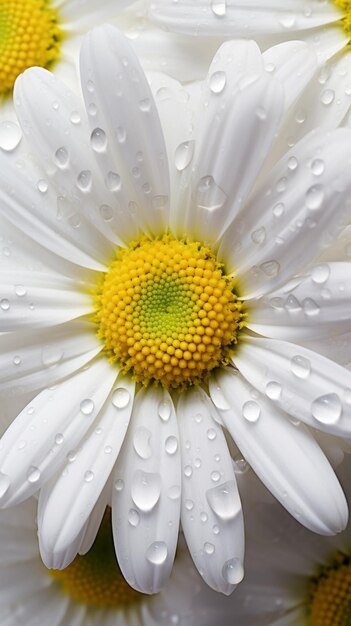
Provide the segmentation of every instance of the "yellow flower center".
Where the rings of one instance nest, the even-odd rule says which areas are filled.
[[[49,68],[58,59],[62,37],[62,33],[58,25],[58,17],[57,10],[50,8],[50,0],[0,0],[0,96],[11,93],[16,79],[23,71],[32,66],[38,66]]]
[[[332,564],[322,569],[319,575],[313,580],[312,587],[312,599],[310,605],[310,626],[350,626],[351,622],[351,563],[349,557],[343,554],[339,553]]]
[[[232,279],[226,276],[210,249],[199,244],[175,239],[166,234],[162,239],[152,240],[143,239],[126,249],[120,250],[104,276],[96,294],[97,310],[96,319],[99,325],[98,336],[104,340],[106,350],[111,360],[119,362],[124,371],[130,371],[135,380],[144,384],[154,381],[160,382],[167,389],[202,383],[210,370],[226,362],[237,339],[237,332],[242,324],[241,303],[236,296]]]
[[[334,4],[344,12],[344,16],[342,19],[342,24],[344,29],[346,33],[350,38],[351,40],[351,0],[332,0]]]
[[[117,564],[113,542],[111,524],[111,509],[107,508],[93,547],[85,556],[78,556],[65,570],[48,570],[49,574],[59,583],[63,591],[76,601],[88,606],[98,608],[126,608],[146,600],[146,597],[129,586],[125,580]]]

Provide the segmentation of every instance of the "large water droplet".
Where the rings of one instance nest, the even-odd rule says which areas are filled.
[[[324,424],[333,424],[337,422],[340,418],[342,413],[342,406],[341,401],[339,397],[336,393],[331,393],[319,397],[315,400],[312,403],[311,411],[314,418],[318,421]]]
[[[254,401],[249,401],[245,402],[242,408],[242,412],[243,416],[247,421],[252,422],[257,422],[260,416],[261,412],[260,406]]]
[[[330,269],[329,265],[325,263],[317,266],[312,270],[312,280],[317,284],[321,284],[325,283],[328,279],[330,275]]]
[[[91,415],[95,407],[94,402],[90,399],[84,399],[80,404],[80,410],[85,416]]]
[[[215,15],[219,17],[222,17],[226,15],[226,0],[212,0],[211,5],[212,10]]]
[[[153,542],[149,547],[146,553],[146,557],[149,562],[155,565],[162,565],[166,560],[168,552],[166,544],[163,542]]]
[[[200,179],[197,187],[196,194],[196,203],[199,208],[204,209],[211,212],[221,208],[227,200],[227,196],[225,192],[218,186],[212,176],[205,176]]]
[[[227,78],[225,72],[223,71],[216,71],[211,75],[209,80],[210,86],[210,88],[212,92],[217,94],[222,92],[225,87]]]
[[[175,165],[178,171],[183,171],[190,163],[193,157],[195,145],[195,143],[192,139],[191,141],[187,141],[182,143],[177,146],[175,153]]]
[[[232,585],[236,585],[236,584],[240,583],[244,576],[244,572],[243,567],[241,562],[238,558],[234,558],[227,561],[224,565],[222,569],[222,575],[225,581]]]
[[[241,510],[241,503],[237,487],[235,481],[231,480],[206,491],[206,497],[209,505],[215,514],[223,520],[228,520],[234,518]]]
[[[146,459],[150,458],[152,454],[152,449],[150,443],[152,435],[151,431],[145,427],[141,426],[136,429],[133,436],[133,445],[136,452],[141,458]]]
[[[311,365],[309,360],[299,355],[295,355],[291,360],[291,371],[296,377],[304,379],[308,377],[311,371]]]
[[[128,390],[122,387],[117,387],[114,391],[112,395],[112,403],[116,408],[120,409],[124,408],[129,404],[130,400],[130,394]]]
[[[171,455],[175,454],[177,452],[178,448],[178,441],[176,437],[174,436],[170,436],[166,439],[165,444],[165,448],[167,453]]]
[[[18,145],[22,137],[22,133],[21,129],[18,124],[10,121],[5,121],[0,123],[0,148],[5,151],[11,151],[15,149]]]
[[[97,152],[101,152],[105,150],[107,143],[106,133],[100,128],[96,128],[92,131],[91,136],[91,143],[93,150]]]
[[[133,475],[131,487],[131,495],[135,504],[141,511],[148,512],[152,510],[156,505],[160,497],[161,489],[161,476],[157,473],[144,472],[141,470],[136,470]]]

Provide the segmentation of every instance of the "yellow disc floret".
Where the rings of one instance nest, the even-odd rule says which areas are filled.
[[[140,241],[126,249],[120,250],[103,279],[96,297],[97,307],[96,319],[99,325],[98,336],[104,340],[106,350],[111,360],[118,361],[125,371],[130,371],[135,381],[145,384],[156,380],[168,389],[203,382],[211,369],[226,362],[237,339],[237,332],[242,323],[241,303],[236,296],[232,279],[226,276],[210,249],[196,242],[191,243],[166,235],[160,239]]]
[[[311,589],[310,612],[310,617],[309,626],[350,626],[351,622],[351,562],[349,557],[343,554],[339,553],[332,563],[322,569],[318,576],[314,577]]]
[[[125,580],[117,564],[113,543],[111,525],[111,509],[107,508],[100,528],[93,546],[85,556],[77,556],[69,566],[63,570],[49,570],[50,575],[59,582],[62,591],[78,602],[96,608],[127,608],[138,603],[142,600],[145,601],[145,596],[131,588]]]
[[[0,0],[0,96],[9,94],[12,90],[15,81],[18,75],[31,66],[38,66],[49,68],[58,59],[62,37],[62,33],[58,25],[58,19],[57,10],[50,8],[50,0]]]
[[[342,24],[345,31],[347,35],[351,38],[351,0],[332,0],[335,5],[343,11],[344,15],[345,16],[341,16],[342,18]]]

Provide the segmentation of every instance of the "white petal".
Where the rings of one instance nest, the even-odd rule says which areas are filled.
[[[190,232],[193,236],[202,240],[214,242],[218,239],[233,220],[250,192],[267,154],[277,128],[283,109],[283,89],[280,83],[263,71],[261,58],[257,46],[252,42],[239,41],[234,43],[226,43],[221,47],[210,68],[203,103],[198,122],[199,131],[196,139],[194,165],[191,178],[192,188],[192,196],[184,220],[183,232]],[[233,58],[237,58],[237,64],[233,67]]]
[[[180,511],[181,473],[180,451],[177,420],[172,402],[168,392],[157,389],[141,390],[136,397],[132,418],[125,442],[116,464],[112,502],[112,519],[114,539],[119,565],[125,578],[132,587],[144,593],[154,593],[160,590],[171,571],[177,543]]]
[[[244,337],[240,343],[234,357],[235,363],[247,380],[262,393],[266,394],[275,404],[297,419],[315,428],[340,436],[351,437],[351,395],[350,372],[332,361],[303,347],[286,342],[272,339],[261,339],[250,337]]]
[[[68,28],[69,33],[72,29],[77,30],[83,33],[99,24],[116,19],[119,13],[124,9],[135,2],[135,0],[118,0],[118,7],[115,0],[106,0],[102,3],[97,2],[97,0],[69,0],[68,2],[64,0],[56,0],[55,5],[60,6],[59,14],[63,24],[63,28]]]
[[[351,275],[351,263],[343,263],[322,263],[311,268],[309,274],[294,279],[282,288],[257,301],[249,301],[247,307],[247,326],[257,333],[270,337],[288,340],[311,340],[316,338],[337,335],[351,331],[351,285],[349,280]]]
[[[288,109],[301,93],[311,79],[315,72],[317,67],[317,57],[315,51],[304,42],[298,41],[288,41],[270,48],[263,53],[262,57],[266,70],[284,84],[285,98],[285,109]]]
[[[112,482],[112,475],[110,475],[89,517],[88,522],[85,526],[85,530],[79,550],[79,555],[86,555],[92,547],[95,541],[107,506],[111,506]]]
[[[347,523],[348,515],[346,499],[334,473],[328,461],[308,430],[304,427],[291,423],[286,416],[244,381],[238,373],[227,368],[218,374],[216,378],[211,380],[210,391],[215,405],[218,386],[226,401],[228,408],[220,410],[220,414],[226,426],[245,457],[268,488],[290,513],[311,530],[325,535],[334,534],[343,530]]]
[[[159,234],[167,230],[169,205],[169,176],[166,149],[159,118],[151,91],[137,57],[125,37],[116,29],[111,26],[106,26],[94,30],[87,35],[82,46],[81,57],[82,88],[92,132],[92,145],[94,149],[94,132],[105,133],[104,147],[95,150],[95,155],[100,168],[108,183],[112,172],[116,182],[109,186],[117,187],[115,198],[119,199],[118,189],[121,187],[123,210],[129,213],[144,230],[153,234]],[[92,103],[95,107],[92,115]]]
[[[50,489],[40,496],[40,523],[39,530],[41,537],[41,543],[46,552],[63,552],[67,549],[88,519],[102,491],[116,460],[123,442],[128,425],[133,405],[134,389],[134,383],[128,378],[119,376],[98,417],[81,443],[75,460],[67,465]],[[56,507],[59,501],[61,507]]]
[[[181,523],[193,560],[206,583],[216,591],[229,595],[243,577],[244,538],[243,515],[232,462],[222,430],[211,416],[211,404],[205,393],[200,389],[193,388],[180,396],[177,412],[181,437],[183,478]]]
[[[85,321],[73,321],[50,329],[0,334],[0,390],[10,396],[21,394],[50,385],[80,369],[102,350],[101,342],[97,339],[95,325]]]
[[[75,281],[60,275],[25,271],[0,271],[0,332],[18,330],[23,327],[38,328],[60,324],[94,311],[93,299],[84,286]]]
[[[344,14],[329,2],[324,4],[317,0],[284,0],[284,4],[279,0],[255,0],[248,3],[247,0],[198,0],[194,2],[190,0],[179,0],[175,4],[174,0],[157,0],[152,3],[150,13],[153,20],[165,26],[171,30],[195,35],[199,32],[209,35],[238,36],[246,36],[269,33],[287,33],[312,28],[338,20]]]
[[[1,439],[0,461],[1,481],[1,505],[8,506],[24,500],[39,489],[57,470],[64,463],[67,454],[79,443],[92,424],[104,403],[116,376],[116,369],[110,366],[107,360],[103,358],[96,361],[89,367],[71,377],[56,387],[42,391],[19,415]]]
[[[46,546],[42,542],[42,538],[40,533],[38,534],[40,554],[42,560],[46,568],[51,569],[56,569],[61,570],[66,568],[74,559],[78,553],[83,540],[87,524],[83,527],[80,532],[69,545],[67,550],[59,552],[59,551],[52,552],[46,550]]]
[[[239,277],[240,295],[247,299],[257,297],[283,284],[326,248],[350,220],[351,209],[350,193],[351,181],[347,167],[351,160],[351,131],[340,128],[332,132],[316,131],[306,136],[296,147],[286,154],[256,190],[249,202],[227,232],[221,244],[220,253],[227,265],[227,270],[235,272]],[[314,174],[319,165],[322,171],[319,175]]]

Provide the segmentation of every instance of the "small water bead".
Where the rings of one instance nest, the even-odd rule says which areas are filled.
[[[272,381],[271,381],[267,383],[266,387],[265,392],[267,396],[268,397],[273,400],[277,400],[280,398],[282,390],[282,386],[278,382]]]
[[[41,476],[41,473],[38,467],[34,466],[30,466],[27,473],[27,478],[28,482],[33,483],[34,483],[38,482]]]
[[[282,203],[277,203],[273,208],[273,215],[277,218],[281,217],[284,214],[285,210],[285,205]]]
[[[88,398],[81,401],[80,406],[80,410],[82,414],[88,416],[91,415],[93,412],[95,407],[94,402],[90,399]]]
[[[292,312],[300,311],[302,308],[300,303],[294,295],[290,294],[287,299],[285,306],[286,309]]]
[[[195,141],[191,140],[192,141],[181,142],[176,149],[175,154],[175,166],[178,171],[182,171],[189,165],[192,160],[194,153],[195,145]]]
[[[232,585],[236,585],[236,584],[240,583],[244,576],[244,572],[243,567],[241,562],[238,558],[234,558],[227,561],[224,565],[222,569],[222,575],[225,581]]]
[[[139,105],[140,110],[143,112],[149,112],[151,109],[151,103],[152,105],[150,98],[147,98],[140,100]]]
[[[111,453],[113,449],[110,445],[106,445],[104,449],[105,454],[111,454]]]
[[[74,463],[77,457],[77,452],[74,450],[70,450],[72,451],[69,451],[66,457],[69,463]]]
[[[93,117],[96,116],[97,112],[97,107],[95,103],[92,102],[88,104],[87,110],[89,114],[89,115]]]
[[[322,284],[326,282],[329,278],[330,276],[330,268],[328,264],[323,264],[315,267],[312,271],[312,280],[317,284]]]
[[[25,440],[21,440],[18,444],[17,448],[19,449],[17,450],[22,450],[27,446],[27,442]]]
[[[323,160],[321,159],[315,159],[312,161],[311,168],[312,172],[315,176],[319,176],[322,175],[325,169],[325,164]]]
[[[121,187],[121,177],[116,173],[111,171],[107,174],[106,178],[105,183],[108,190],[113,192],[114,191],[118,191]]]
[[[195,468],[198,469],[201,467],[202,463],[201,459],[199,458],[195,458],[194,463]]]
[[[214,554],[215,550],[215,546],[211,543],[207,542],[204,545],[204,550],[206,554],[210,555]]]
[[[296,157],[291,156],[293,157],[289,157],[288,162],[288,168],[291,172],[292,171],[296,170],[298,166],[298,162],[296,158]]]
[[[42,350],[41,357],[42,364],[46,367],[53,367],[59,363],[62,359],[64,355],[63,351],[54,347],[47,347]]]
[[[231,480],[206,491],[206,497],[208,504],[216,515],[223,520],[229,520],[234,518],[241,510],[241,505],[237,487],[235,481]]]
[[[226,74],[224,71],[216,71],[211,75],[209,80],[210,86],[210,88],[213,93],[217,94],[221,93],[224,89],[225,88],[227,79]]]
[[[318,315],[320,312],[320,306],[311,298],[305,298],[302,303],[303,309],[305,314],[310,317]]]
[[[291,360],[290,364],[291,372],[297,377],[303,379],[307,379],[311,372],[311,365],[310,361],[306,358],[299,355],[295,355]]]
[[[220,472],[216,471],[212,471],[214,472],[211,472],[211,478],[213,482],[218,482],[220,480],[221,476]]]
[[[342,412],[342,405],[341,401],[339,397],[336,393],[332,393],[323,395],[314,400],[311,407],[312,416],[319,422],[323,424],[334,424],[340,419]]]
[[[207,430],[207,438],[211,441],[215,440],[217,436],[217,435],[216,431],[212,428],[211,428]]]
[[[280,265],[277,261],[273,260],[262,263],[260,266],[260,268],[268,277],[272,278],[277,276],[280,270]]]
[[[99,207],[99,211],[102,218],[105,222],[108,222],[112,220],[113,218],[113,208],[108,205],[104,204]]]
[[[212,0],[211,3],[211,7],[214,14],[218,17],[224,17],[226,14],[226,0]]]
[[[69,158],[68,152],[66,148],[65,147],[61,147],[56,150],[54,157],[55,162],[58,167],[63,168],[68,164]]]
[[[324,187],[321,185],[314,185],[308,189],[306,193],[306,207],[312,211],[320,209],[323,203],[325,195],[324,192]]]
[[[93,81],[92,80],[88,80],[87,83],[87,89],[89,93],[93,93],[95,90],[95,85]]]
[[[78,187],[81,191],[86,192],[90,190],[92,185],[92,174],[90,170],[83,170],[78,174],[77,179],[77,185]]]
[[[88,483],[92,482],[93,481],[95,477],[94,473],[90,470],[89,470],[85,472],[84,477],[84,481]]]
[[[92,131],[91,135],[91,139],[90,139],[93,150],[97,152],[102,152],[106,149],[107,143],[107,139],[105,131],[100,128],[96,128]]]
[[[48,190],[48,182],[44,179],[40,179],[37,183],[37,187],[40,193],[45,194]]]
[[[141,458],[146,460],[152,456],[152,449],[150,443],[152,435],[151,431],[145,427],[141,426],[136,429],[133,436],[133,445],[136,452]]]
[[[189,465],[188,465],[184,467],[184,473],[187,478],[190,478],[192,476],[193,470],[191,466]]]
[[[129,391],[125,388],[121,387],[117,387],[113,392],[111,401],[114,406],[119,409],[122,409],[128,406],[131,397]]]
[[[153,542],[149,547],[146,553],[146,557],[149,562],[155,565],[162,565],[166,561],[168,553],[167,547],[164,542]]]
[[[13,151],[19,144],[22,138],[22,133],[21,129],[18,124],[10,121],[5,121],[0,123],[0,148],[6,152]]]
[[[123,491],[124,487],[124,481],[121,479],[117,479],[114,484],[114,487],[117,492],[119,492]]]
[[[55,444],[60,445],[63,443],[64,439],[64,435],[61,433],[57,433],[55,436]]]
[[[194,502],[192,500],[188,499],[186,500],[185,501],[185,508],[189,511],[193,510],[194,506]]]
[[[264,243],[264,242],[266,239],[266,229],[263,227],[260,228],[256,230],[251,233],[251,238],[254,243],[259,244]]]
[[[17,355],[13,357],[13,362],[15,366],[19,366],[21,364],[21,360],[20,356]]]
[[[208,520],[208,516],[206,512],[201,512],[200,517],[200,519],[202,523],[206,523]]]
[[[131,526],[136,527],[139,525],[140,519],[140,515],[137,510],[133,509],[130,509],[128,515],[128,521]]]
[[[162,421],[167,422],[169,419],[171,415],[172,411],[172,406],[170,401],[168,400],[162,400],[158,405],[158,414]]]
[[[170,436],[166,439],[165,446],[166,452],[170,455],[172,455],[176,453],[178,449],[178,441],[176,437],[174,436]]]
[[[168,497],[172,500],[177,500],[180,498],[181,494],[181,490],[180,486],[176,485],[172,485],[168,490]]]
[[[242,408],[242,414],[244,418],[248,421],[253,423],[257,422],[261,414],[261,410],[258,404],[254,401],[249,401],[245,402]]]
[[[161,491],[161,479],[160,474],[144,472],[141,470],[136,470],[133,475],[131,487],[131,495],[135,504],[141,511],[148,512],[152,510],[156,505],[160,497]]]
[[[10,308],[10,303],[8,299],[4,298],[0,300],[0,308],[4,311],[8,311]]]
[[[80,123],[81,119],[81,117],[78,111],[72,111],[71,115],[70,116],[70,120],[72,124],[76,125]]]
[[[331,89],[326,89],[322,92],[321,97],[321,101],[323,105],[329,106],[334,101],[335,97],[335,91]]]

